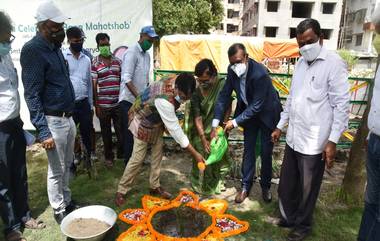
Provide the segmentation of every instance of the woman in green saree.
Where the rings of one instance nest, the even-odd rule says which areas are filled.
[[[214,115],[214,107],[219,93],[222,89],[226,79],[219,77],[215,66],[211,60],[207,59],[203,59],[195,66],[195,75],[197,78],[198,86],[193,95],[187,107],[188,113],[185,125],[190,142],[194,145],[195,149],[204,156],[207,157],[210,151],[210,138],[211,126]],[[227,151],[222,160],[211,165],[207,166],[202,177],[197,166],[197,162],[193,159],[193,165],[190,179],[193,190],[199,194],[208,195],[218,194],[225,189],[224,184],[224,179],[230,168],[230,157],[228,151]],[[228,110],[225,116],[228,118],[231,112]]]

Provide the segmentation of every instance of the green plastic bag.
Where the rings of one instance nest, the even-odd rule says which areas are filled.
[[[217,162],[221,161],[224,155],[227,150],[228,146],[228,142],[225,134],[223,128],[219,127],[218,127],[216,131],[217,131],[217,137],[213,138],[211,141],[210,146],[210,150],[211,148],[210,154],[206,162],[205,163],[206,165],[210,165]]]

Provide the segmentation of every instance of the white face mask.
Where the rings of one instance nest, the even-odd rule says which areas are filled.
[[[245,73],[247,68],[246,64],[242,63],[239,63],[232,65],[231,68],[235,73],[238,77],[240,77]]]
[[[306,59],[306,61],[310,62],[315,60],[318,56],[320,52],[322,47],[319,43],[319,41],[315,42],[316,43],[306,45],[300,48],[300,52],[302,56]]]

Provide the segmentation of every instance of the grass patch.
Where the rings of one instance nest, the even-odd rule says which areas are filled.
[[[136,208],[141,207],[141,197],[149,192],[148,182],[149,170],[148,166],[143,166],[141,173],[137,177],[135,188],[127,196],[127,203],[124,208],[116,208],[114,204],[114,196],[118,182],[124,170],[123,160],[118,160],[112,169],[106,169],[102,162],[97,162],[98,178],[92,181],[83,173],[71,181],[72,197],[81,204],[97,204],[109,206],[118,213],[126,208]],[[307,241],[355,241],[357,234],[363,209],[357,206],[348,206],[338,202],[336,196],[337,185],[330,184],[324,185],[317,205],[312,236]],[[61,234],[59,226],[55,223],[52,210],[48,201],[46,189],[47,159],[44,151],[37,153],[27,152],[28,164],[30,206],[34,217],[40,218],[47,224],[47,228],[43,230],[25,230],[25,236],[28,241],[63,241],[67,239]],[[288,230],[279,228],[269,221],[272,218],[277,217],[278,213],[276,200],[270,204],[262,203],[260,193],[253,193],[243,207],[230,201],[230,206],[227,212],[249,222],[251,227],[247,233],[226,239],[232,241],[278,241],[285,240]],[[191,166],[190,159],[182,153],[174,153],[164,159],[161,182],[164,187],[174,194],[178,194],[181,188],[189,188],[188,177]],[[115,232],[120,233],[126,230],[129,226],[118,221]],[[233,181],[236,187],[240,185],[237,181]],[[275,186],[272,193],[276,193],[276,186]],[[114,240],[114,236],[106,240]],[[0,221],[0,228],[4,227]]]

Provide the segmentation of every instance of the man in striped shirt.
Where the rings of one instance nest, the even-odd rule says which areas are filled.
[[[112,55],[110,48],[110,37],[105,33],[100,33],[96,35],[96,40],[99,51],[99,55],[94,58],[91,71],[94,89],[94,99],[96,114],[100,122],[101,132],[104,145],[105,164],[109,167],[113,167],[114,154],[112,148],[112,138],[111,121],[113,124],[117,138],[117,158],[123,158],[123,147],[121,110],[118,102],[120,86],[121,60]]]

